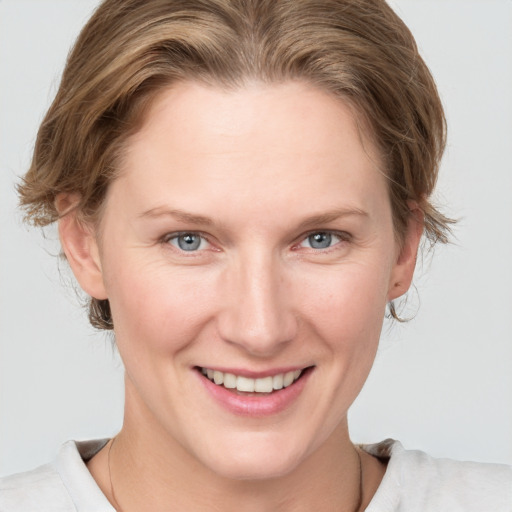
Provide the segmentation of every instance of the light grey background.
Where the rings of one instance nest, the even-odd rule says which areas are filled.
[[[408,447],[423,449],[437,456],[512,463],[512,92],[512,2],[508,0],[396,0],[391,2],[410,26],[436,78],[446,107],[449,125],[449,142],[437,196],[447,213],[461,218],[455,244],[438,250],[415,279],[421,304],[417,318],[405,326],[387,326],[375,367],[361,395],[351,411],[351,430],[354,441],[371,442],[394,436]],[[57,265],[58,246],[54,228],[47,231],[45,240],[36,230],[23,227],[16,209],[15,183],[28,166],[38,124],[56,89],[68,48],[97,2],[93,0],[0,0],[0,459],[0,475],[22,470],[51,460],[63,440],[110,436],[120,428],[122,420],[122,368],[107,336],[93,332],[77,302],[65,264]],[[416,294],[411,295],[412,304],[419,302]]]

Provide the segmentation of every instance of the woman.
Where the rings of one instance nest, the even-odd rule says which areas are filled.
[[[364,449],[353,445],[348,437],[347,411],[363,385],[375,356],[386,304],[397,317],[393,302],[409,289],[422,232],[433,242],[445,241],[449,221],[429,203],[444,145],[444,118],[436,89],[407,29],[384,2],[231,2],[105,1],[85,27],[69,59],[59,92],[40,129],[32,166],[19,190],[29,219],[42,226],[58,220],[62,248],[79,283],[90,298],[90,321],[99,328],[113,329],[126,370],[125,424],[113,440],[64,445],[55,466],[5,480],[0,494],[3,510],[29,510],[33,504],[61,510],[204,510],[413,510],[506,510],[511,501],[511,468],[437,461],[389,442]]]

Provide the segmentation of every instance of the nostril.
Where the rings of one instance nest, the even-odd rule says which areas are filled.
[[[231,312],[226,312],[219,320],[218,327],[219,335],[225,342],[237,345],[245,349],[250,354],[257,356],[263,356],[270,357],[281,351],[284,346],[296,338],[297,328],[296,323],[294,318],[285,319],[287,313],[281,314],[276,318],[274,318],[275,312],[270,313],[254,312],[247,313],[241,312],[238,314]]]

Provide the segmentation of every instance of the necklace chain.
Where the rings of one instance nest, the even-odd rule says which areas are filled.
[[[359,495],[357,504],[354,510],[354,512],[359,512],[362,506],[363,498],[363,473],[361,456],[357,447],[355,447],[355,450],[358,458],[359,472]]]
[[[110,486],[110,491],[115,510],[116,509],[117,512],[122,512],[122,510],[118,503],[116,498],[115,496],[114,489],[112,481],[111,464],[111,452],[112,446],[113,446],[116,439],[116,435],[112,439],[109,447],[107,459],[108,459],[108,467]]]
[[[109,478],[110,484],[110,492],[114,506],[117,512],[123,512],[116,499],[112,480],[111,463],[111,451],[115,441],[117,437],[113,437],[110,444],[107,457]],[[358,458],[359,474],[359,492],[358,501],[356,506],[353,512],[359,512],[361,508],[363,500],[363,477],[362,462],[360,454],[358,449],[356,446],[355,450]]]

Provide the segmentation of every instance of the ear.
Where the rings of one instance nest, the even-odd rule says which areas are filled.
[[[80,198],[75,194],[59,194],[56,200],[56,208],[61,216],[58,222],[60,241],[68,262],[81,288],[90,296],[97,299],[107,299],[102,272],[99,247],[97,242],[95,228],[90,224],[80,219],[76,207]]]
[[[388,301],[394,300],[407,292],[411,284],[415,268],[419,246],[424,227],[424,218],[422,212],[415,202],[409,203],[410,213],[407,229],[404,239],[391,275],[388,293]]]

